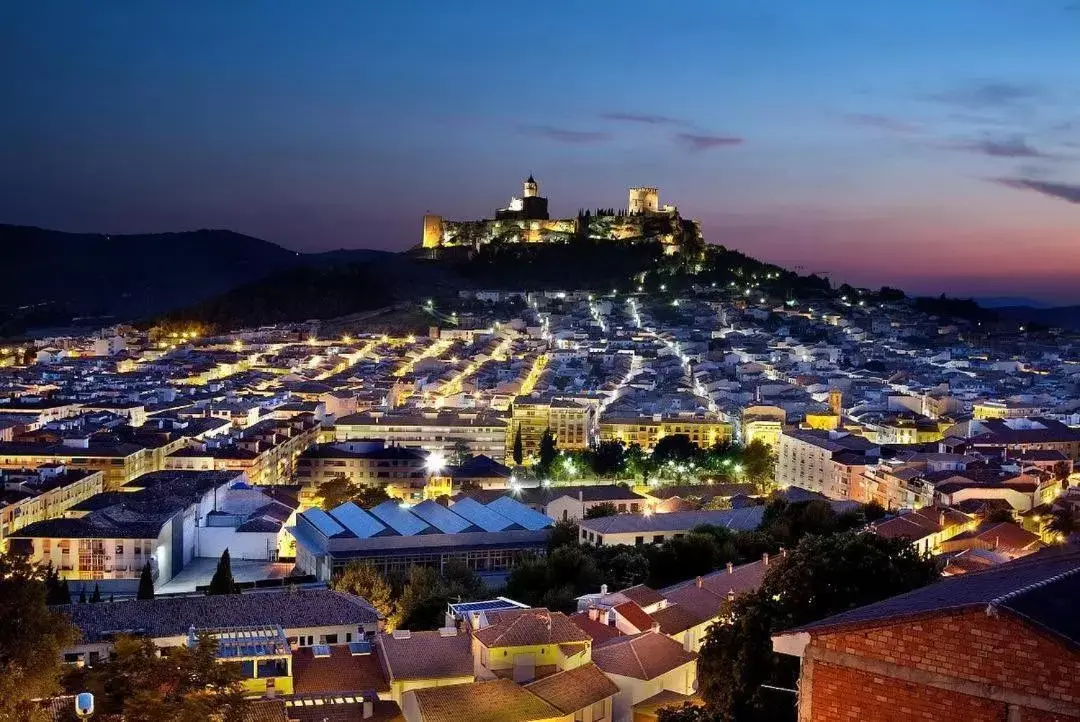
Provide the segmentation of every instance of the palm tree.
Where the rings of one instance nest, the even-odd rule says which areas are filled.
[[[1052,511],[1052,517],[1047,526],[1047,530],[1066,538],[1075,533],[1080,532],[1080,524],[1075,513],[1070,508],[1060,508]]]

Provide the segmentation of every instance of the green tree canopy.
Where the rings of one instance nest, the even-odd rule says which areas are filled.
[[[824,536],[808,535],[793,549],[772,563],[759,590],[733,602],[730,622],[711,626],[699,658],[699,687],[711,711],[725,722],[793,719],[792,698],[770,692],[763,684],[793,689],[798,672],[796,661],[772,654],[771,637],[776,632],[909,591],[934,581],[940,573],[935,562],[918,554],[907,540],[885,539],[870,533],[846,532]]]
[[[340,575],[333,579],[331,585],[333,589],[360,596],[369,602],[386,620],[388,629],[392,630],[397,620],[395,598],[390,584],[373,565],[361,562],[351,562]]]
[[[584,519],[593,519],[617,515],[618,511],[616,505],[611,502],[604,502],[591,507],[585,512]]]
[[[246,705],[241,684],[241,671],[239,663],[223,663],[217,659],[217,642],[209,636],[200,637],[194,649],[184,646],[173,648],[168,656],[159,656],[155,645],[149,638],[120,635],[114,642],[112,658],[87,670],[78,670],[71,674],[67,682],[68,689],[94,692],[98,715],[114,714],[135,722],[193,722],[211,719],[241,719]]]
[[[35,706],[32,700],[49,696],[57,692],[62,669],[61,651],[76,641],[74,629],[64,615],[50,610],[46,605],[46,588],[43,580],[44,572],[30,564],[24,556],[0,555],[0,720],[30,720]]]

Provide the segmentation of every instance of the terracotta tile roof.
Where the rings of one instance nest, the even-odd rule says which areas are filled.
[[[466,677],[474,675],[470,636],[466,634],[460,634],[450,637],[443,637],[436,631],[413,631],[408,639],[396,639],[391,634],[383,633],[378,636],[376,644],[390,681]]]
[[[527,609],[503,610],[487,613],[488,625],[473,632],[474,636],[487,647],[503,647],[524,646],[538,644],[556,644],[581,641],[589,641],[589,636],[569,620],[564,613],[547,611],[546,609]]]
[[[460,722],[466,719],[470,722],[528,722],[563,717],[562,713],[549,703],[510,680],[500,679],[473,683],[425,688],[407,692],[406,695],[415,695],[417,707],[424,722]]]
[[[667,635],[677,634],[700,624],[704,621],[695,614],[679,604],[670,604],[670,605],[649,615],[660,625],[660,632]]]
[[[663,634],[651,632],[616,638],[595,647],[593,651],[593,661],[603,672],[645,680],[650,680],[686,664],[695,662],[699,656],[695,653],[685,651],[681,645]]]
[[[353,722],[363,719],[363,703],[359,698],[347,697],[343,700],[339,697],[327,698],[316,696],[314,697],[292,697],[285,704],[285,711],[289,722]],[[398,704],[389,700],[375,700],[373,704],[371,717],[366,722],[404,722],[405,719]]]
[[[330,646],[331,657],[316,658],[311,648],[302,646],[293,653],[294,693],[299,695],[362,692],[370,690],[379,691],[389,691],[389,686],[375,654],[352,656],[348,647],[343,645]]]
[[[608,625],[603,622],[590,619],[587,611],[583,612],[579,612],[569,615],[569,619],[577,626],[581,629],[596,643],[602,642],[618,636],[622,636],[623,633],[615,627]]]
[[[531,692],[566,714],[572,714],[602,700],[618,693],[619,689],[596,665],[590,663],[570,670],[566,670],[525,685],[525,689]]]
[[[715,617],[719,615],[728,603],[727,594],[721,595],[703,587],[698,587],[693,582],[665,590],[665,596],[671,604],[676,604],[684,608],[687,612],[696,616],[702,622]]]
[[[662,602],[664,598],[660,592],[649,587],[643,584],[639,584],[619,591],[618,593],[625,597],[626,599],[635,603],[641,607],[645,607]]]
[[[635,628],[639,632],[652,630],[653,620],[642,608],[632,601],[629,601],[615,606],[613,609]]]

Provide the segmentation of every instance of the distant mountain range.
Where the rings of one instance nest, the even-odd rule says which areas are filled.
[[[65,325],[86,316],[124,320],[143,317],[192,304],[247,283],[292,269],[372,260],[393,254],[368,250],[344,250],[313,254],[298,253],[260,239],[225,230],[203,230],[174,233],[123,235],[69,233],[32,227],[0,224],[0,254],[5,272],[0,288],[0,321],[16,326]]]

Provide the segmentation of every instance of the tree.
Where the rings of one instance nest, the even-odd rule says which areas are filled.
[[[675,707],[666,707],[660,708],[657,712],[657,718],[658,722],[712,722],[717,718],[704,705],[695,705],[689,702],[684,702],[681,706]]]
[[[351,562],[340,575],[333,580],[331,585],[333,589],[362,597],[386,619],[388,629],[393,630],[393,623],[396,619],[396,604],[391,586],[372,564],[361,562]]]
[[[98,603],[102,602],[102,597],[99,584],[95,583],[94,589],[92,595],[89,600],[91,604]]]
[[[151,565],[148,560],[144,565],[141,571],[137,595],[137,599],[153,599],[155,595],[154,583],[153,582]]]
[[[461,466],[473,458],[469,445],[463,441],[458,441],[453,444],[450,456],[450,462],[452,465]]]
[[[193,648],[184,646],[172,648],[168,656],[159,656],[152,639],[119,635],[114,642],[113,657],[89,670],[81,670],[69,679],[69,688],[94,692],[98,715],[115,715],[134,722],[192,722],[209,719],[242,719],[246,704],[243,695],[241,667],[239,663],[219,661],[217,657],[217,641],[208,636],[200,637]]]
[[[538,469],[541,473],[546,474],[550,470],[556,459],[557,453],[556,439],[550,428],[546,428],[541,437],[539,444],[539,452]]]
[[[523,446],[521,428],[519,424],[516,430],[513,446],[512,455],[514,463],[519,466],[523,463],[524,456],[523,453]]]
[[[591,471],[599,477],[609,477],[617,475],[622,468],[625,454],[625,449],[622,443],[618,441],[601,441],[592,451],[589,457]]]
[[[621,545],[617,553],[611,556],[607,563],[597,563],[602,571],[603,582],[607,584],[611,590],[619,590],[647,582],[650,571],[650,563],[648,558],[640,549],[631,546]]]
[[[74,629],[65,615],[50,610],[46,604],[46,590],[42,571],[30,564],[25,557],[10,554],[0,556],[0,720],[32,720],[33,700],[57,693],[62,669],[61,651],[76,641]]]
[[[1052,517],[1047,526],[1047,530],[1066,539],[1074,533],[1080,532],[1080,523],[1077,519],[1076,515],[1070,508],[1060,508],[1052,511]]]
[[[991,524],[1010,523],[1015,521],[1014,515],[1011,509],[1001,508],[992,510],[985,518],[984,521]]]
[[[577,546],[579,543],[579,536],[580,532],[578,526],[571,520],[558,520],[553,526],[548,538],[548,553],[551,554],[554,550],[564,546]]]
[[[780,697],[761,686],[765,684],[792,689],[798,672],[796,661],[772,654],[771,634],[915,589],[935,580],[941,572],[934,561],[917,553],[906,539],[886,539],[870,533],[848,532],[825,536],[811,535],[804,537],[795,548],[771,564],[760,589],[733,602],[729,622],[710,626],[699,660],[700,690],[711,711],[724,721],[792,719],[793,709],[791,697]]]
[[[775,477],[775,469],[776,457],[771,446],[760,440],[756,439],[743,449],[742,458],[742,469],[746,479],[754,484],[756,491],[765,492],[773,485]]]
[[[584,519],[593,519],[616,515],[619,513],[614,503],[610,502],[604,502],[590,507],[584,514]]]
[[[57,571],[50,562],[43,576],[43,581],[46,591],[46,603],[48,606],[71,604],[70,591],[68,587],[67,580],[61,580]]]
[[[86,592],[85,585],[80,586],[80,590],[78,598],[78,603],[82,604],[87,602]]]
[[[398,613],[397,626],[406,629],[432,629],[442,626],[440,614],[444,611],[449,600],[445,587],[438,573],[434,568],[425,566],[411,566],[408,577],[398,601]]]
[[[688,462],[694,459],[699,451],[699,447],[693,443],[687,434],[670,434],[659,439],[653,449],[652,456],[653,463],[657,465],[669,462]]]
[[[316,492],[320,500],[320,507],[325,511],[331,510],[352,499],[354,492],[354,487],[345,475],[338,475],[318,485]]]
[[[207,591],[207,595],[218,595],[239,593],[239,589],[233,577],[231,570],[231,561],[228,548],[226,548],[219,559],[218,564]]]
[[[362,486],[356,492],[352,501],[362,508],[369,509],[391,499],[386,490],[385,486]]]

